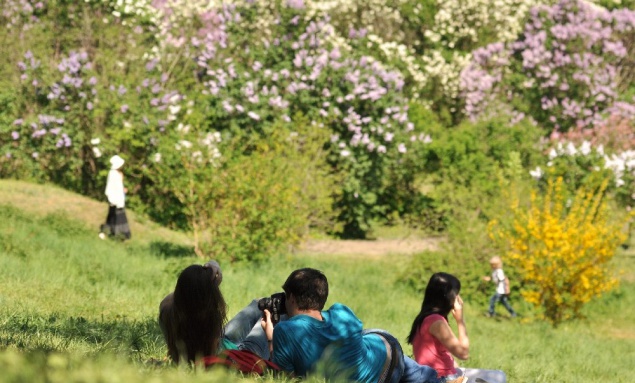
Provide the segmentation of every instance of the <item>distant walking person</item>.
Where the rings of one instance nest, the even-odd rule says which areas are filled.
[[[488,314],[490,317],[495,315],[495,306],[497,302],[501,302],[511,315],[513,317],[518,316],[511,306],[509,302],[510,286],[508,278],[505,275],[502,268],[502,261],[500,257],[494,256],[489,261],[492,271],[492,277],[486,276],[482,278],[486,281],[493,281],[496,285],[496,289],[490,300]]]
[[[101,226],[99,236],[102,240],[108,236],[112,236],[123,239],[130,239],[131,233],[125,211],[125,194],[127,191],[123,184],[124,177],[121,168],[125,162],[120,156],[116,155],[110,159],[111,169],[108,174],[107,183],[105,191],[109,204],[109,208],[106,223]]]

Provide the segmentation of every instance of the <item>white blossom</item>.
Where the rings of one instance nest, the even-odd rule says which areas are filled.
[[[181,150],[179,149],[184,148],[188,149],[192,147],[192,143],[190,141],[184,140],[180,140],[175,146],[176,150]]]
[[[532,177],[537,180],[542,178],[543,174],[544,174],[541,168],[539,167],[535,167],[537,168],[529,172]]]
[[[191,126],[189,125],[185,125],[181,123],[179,123],[176,128],[177,131],[186,134],[190,132]]]
[[[554,149],[556,148],[552,148],[549,153],[548,156],[550,160],[556,159],[555,158],[558,156],[558,152]]]
[[[170,105],[169,108],[170,114],[175,115],[181,110],[181,106],[179,105]]]
[[[573,156],[577,154],[577,150],[575,146],[572,142],[569,142],[566,148],[566,151],[568,155]]]

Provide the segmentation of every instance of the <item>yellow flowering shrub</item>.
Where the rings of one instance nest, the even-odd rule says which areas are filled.
[[[510,268],[514,268],[523,280],[522,296],[528,302],[541,309],[541,314],[555,326],[566,319],[579,317],[582,306],[593,298],[616,287],[618,281],[612,274],[608,264],[614,255],[618,246],[625,240],[625,233],[621,232],[625,221],[611,219],[605,196],[607,181],[595,191],[580,189],[573,198],[568,199],[563,189],[562,177],[550,182],[544,196],[539,196],[536,191],[532,191],[529,206],[521,204],[518,198],[511,198],[511,223],[506,229],[495,221],[490,223],[490,235],[493,239],[503,240],[507,248],[506,258]]]

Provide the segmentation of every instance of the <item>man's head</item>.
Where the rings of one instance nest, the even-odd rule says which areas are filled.
[[[293,271],[282,286],[287,296],[292,295],[299,310],[322,310],[328,297],[328,284],[326,276],[320,271],[312,268],[304,268]]]

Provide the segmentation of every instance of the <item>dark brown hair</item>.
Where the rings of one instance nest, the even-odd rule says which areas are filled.
[[[426,317],[432,314],[439,314],[446,318],[453,308],[455,300],[459,294],[461,286],[460,281],[455,276],[443,272],[439,272],[432,275],[428,283],[425,291],[421,309],[419,313],[413,322],[410,333],[407,338],[407,342],[411,344],[416,336],[423,321]]]
[[[326,277],[321,271],[310,268],[304,268],[293,271],[282,287],[286,294],[290,294],[294,296],[299,309],[304,310],[322,310],[328,297],[328,282]]]
[[[227,316],[227,306],[217,284],[214,280],[215,274],[214,269],[198,265],[192,265],[183,270],[178,279],[174,293],[174,325],[176,350],[169,351],[173,361],[178,362],[183,358],[189,362],[193,362],[202,357],[216,354]]]

